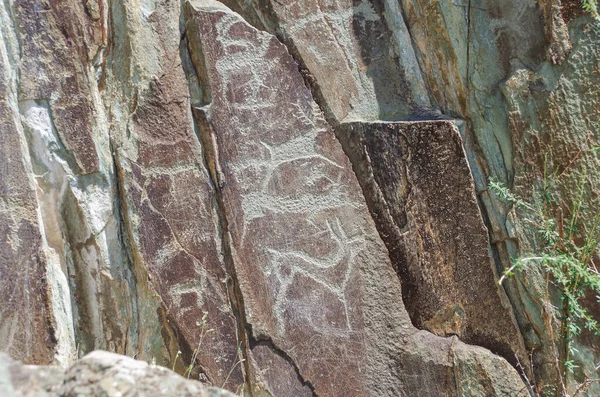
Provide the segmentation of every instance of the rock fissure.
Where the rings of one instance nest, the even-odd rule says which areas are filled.
[[[271,338],[267,338],[266,336],[262,336],[261,338],[257,339],[252,336],[251,328],[249,327],[248,332],[250,344],[250,348],[253,349],[258,346],[265,346],[278,356],[282,358],[293,368],[296,375],[301,385],[309,388],[313,397],[319,397],[315,390],[315,388],[310,381],[304,378],[299,367],[289,355],[283,350],[277,347]]]
[[[416,253],[412,259],[406,259],[412,256],[408,249],[404,248],[408,227],[406,220],[399,216],[386,216],[393,207],[387,202],[388,198],[381,194],[372,192],[366,195],[370,212],[379,225],[378,218],[387,218],[388,228],[378,228],[378,232],[388,248],[394,270],[404,285],[403,292],[406,300],[411,300],[415,305],[419,306],[416,300],[421,299],[412,295],[413,286],[419,285],[422,281],[419,276],[414,276],[414,270],[410,270],[406,262],[411,260],[419,262],[423,260],[421,253]],[[355,172],[362,167],[355,164],[356,156],[347,151],[350,139],[340,134],[340,129],[345,123],[337,118],[322,93],[318,82],[312,75],[303,58],[291,37],[281,28],[282,24],[278,14],[270,7],[266,7],[267,11],[263,11],[259,14],[263,17],[263,25],[271,27],[272,32],[285,47],[296,63],[300,71],[306,71],[302,74],[306,86],[310,89],[313,99],[323,114],[328,124],[334,127],[336,137],[353,164],[353,171],[362,186],[377,186],[376,191],[386,184],[371,183],[365,180],[367,174]],[[507,341],[500,343],[504,344],[502,356],[514,363],[514,352],[506,348]],[[477,339],[467,338],[467,342],[478,345],[482,343],[487,347],[496,346],[494,342],[490,343],[482,342],[480,337],[472,336]],[[403,194],[409,197],[411,186],[405,174],[402,185]],[[443,331],[443,327],[435,329],[433,333],[465,336],[455,330]],[[414,322],[417,328],[432,331],[431,325],[423,325],[422,320]],[[522,354],[518,336],[515,347],[523,361],[527,361],[527,356]],[[409,308],[410,315],[415,316],[419,308],[415,306],[410,310],[410,304],[406,303]],[[470,9],[471,5],[469,0],[467,7],[467,18],[470,32]],[[405,147],[403,163],[407,162],[409,151]],[[439,119],[433,118],[429,120],[422,120],[423,123],[435,123]],[[448,248],[452,252],[457,253],[459,249],[456,245]],[[380,201],[376,205],[373,197],[379,197]],[[384,121],[374,121],[374,123],[383,125]],[[369,154],[365,153],[365,158],[368,159]],[[404,204],[395,204],[403,208]],[[390,227],[397,230],[391,232]],[[400,121],[390,123],[404,123]],[[262,28],[253,26],[259,30]],[[442,321],[450,321],[448,318]],[[412,122],[408,121],[407,126]]]
[[[217,224],[218,230],[222,244],[222,257],[227,275],[225,280],[227,293],[232,312],[236,320],[236,327],[238,359],[245,371],[243,371],[248,393],[252,397],[256,380],[249,358],[249,344],[246,332],[248,325],[246,319],[246,311],[242,294],[240,289],[234,262],[231,252],[230,238],[227,215],[224,208],[225,204],[221,190],[224,180],[218,161],[218,147],[208,119],[208,111],[211,97],[210,88],[206,79],[201,79],[206,72],[202,70],[198,70],[197,65],[193,64],[187,37],[187,29],[184,25],[180,40],[180,47],[184,51],[188,61],[187,65],[191,68],[186,74],[190,90],[196,88],[201,94],[201,103],[191,102],[191,111],[194,131],[201,147],[203,156],[202,161],[208,172],[211,184],[214,189],[214,200],[216,204],[215,209],[218,217]],[[190,79],[190,73],[194,73],[197,80]],[[193,98],[191,90],[189,97]],[[198,54],[199,58],[204,55]],[[201,60],[199,65],[203,65]],[[238,365],[237,361],[234,366]]]
[[[121,172],[117,159],[118,155],[115,143],[111,139],[110,144],[110,148],[113,170],[113,180],[115,191],[114,199],[115,203],[115,214],[118,226],[118,241],[124,252],[127,262],[127,267],[130,268],[133,276],[128,286],[134,291],[133,296],[135,300],[133,304],[135,311],[134,318],[138,325],[142,322],[137,309],[140,303],[137,292],[138,284],[140,284],[139,276],[134,265],[134,256],[132,247],[129,240],[131,237],[128,225],[130,224],[127,218],[127,213],[125,196],[122,177],[120,176]],[[133,331],[127,326],[126,343],[129,344],[129,333]],[[140,346],[135,346],[136,352],[139,352]]]
[[[143,265],[143,260],[138,252],[131,243],[135,238],[131,229],[128,225],[132,225],[127,206],[127,200],[125,186],[126,180],[123,175],[124,171],[121,166],[119,148],[111,138],[110,147],[114,175],[115,197],[116,204],[115,211],[119,221],[119,232],[118,237],[122,248],[126,255],[127,265],[131,272],[129,283],[134,301],[132,306],[134,314],[135,326],[134,330],[130,329],[131,323],[126,332],[135,331],[138,343],[134,344],[136,354],[145,353],[143,356],[148,358],[146,354],[150,354],[148,347],[141,344],[145,342],[139,338],[140,328],[146,326],[145,322],[141,315],[141,307],[148,303],[139,301],[145,297],[141,290],[145,290],[147,295],[151,295],[160,302],[155,314],[157,323],[161,325],[161,332],[170,360],[161,364],[172,367],[175,365],[174,361],[178,355],[178,351],[185,352],[190,359],[193,353],[189,345],[169,320],[168,310],[163,300],[157,296],[153,286],[151,276]],[[156,357],[151,357],[153,361]]]
[[[217,203],[217,211],[219,219],[219,229],[221,236],[224,263],[227,274],[226,285],[232,310],[236,319],[238,340],[238,350],[242,355],[238,358],[242,361],[248,393],[252,397],[256,379],[253,369],[250,364],[249,352],[250,348],[246,330],[248,326],[246,318],[246,310],[244,304],[244,298],[240,289],[230,243],[229,225],[225,209],[225,204],[221,190],[224,182],[218,161],[218,149],[211,126],[207,119],[206,108],[192,107],[196,128],[200,135],[199,139],[202,145],[204,156],[204,160],[209,170],[212,183],[215,188],[215,199]]]

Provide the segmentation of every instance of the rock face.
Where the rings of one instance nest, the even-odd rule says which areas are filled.
[[[203,93],[209,102],[195,107],[196,120],[217,191],[227,247],[225,260],[235,272],[233,289],[236,305],[245,309],[245,315],[238,318],[246,333],[247,376],[256,384],[263,384],[272,395],[292,395],[296,389],[308,393],[306,386],[316,395],[364,396],[372,391],[385,395],[387,390],[401,391],[401,384],[384,376],[387,367],[399,365],[407,351],[446,351],[448,342],[434,337],[425,344],[418,338],[403,307],[399,286],[367,208],[351,166],[334,134],[314,102],[286,48],[271,35],[257,30],[217,2],[186,5],[186,34]],[[289,360],[300,381],[282,387],[277,380],[277,374]],[[443,370],[428,387],[442,395],[451,391]],[[413,358],[414,376],[425,379],[428,369],[420,356]],[[279,366],[266,365],[270,357],[286,358]],[[448,365],[447,356],[434,359],[442,367]],[[387,335],[379,335],[378,330],[388,328]],[[464,346],[455,348],[464,354]]]
[[[0,292],[3,296],[1,312],[2,323],[0,330],[2,350],[6,351],[15,357],[45,363],[52,362],[57,341],[52,317],[47,303],[49,296],[46,274],[47,264],[44,255],[42,233],[37,209],[36,194],[30,160],[22,157],[22,150],[26,144],[18,111],[11,106],[17,100],[11,78],[14,72],[8,65],[2,62],[0,80],[0,118],[2,125],[2,133],[0,137],[0,149],[3,159],[1,167],[0,189],[2,197],[2,206],[0,210],[0,258],[2,265],[2,277],[0,281]]]
[[[124,123],[124,136],[115,139],[113,144],[116,172],[119,183],[119,198],[131,252],[131,261],[143,283],[147,282],[161,299],[161,322],[168,324],[168,341],[169,357],[162,360],[167,366],[180,365],[174,357],[180,349],[184,360],[189,363],[195,354],[197,358],[194,373],[217,385],[227,384],[233,390],[243,382],[241,367],[236,365],[238,358],[236,319],[229,303],[229,283],[223,256],[222,227],[218,218],[215,190],[204,162],[203,150],[196,134],[186,73],[181,66],[181,50],[179,11],[167,3],[157,5],[156,14],[147,28],[150,35],[162,33],[165,38],[161,43],[162,49],[151,54],[154,70],[147,72],[149,79],[146,87],[134,87],[132,95],[132,112]],[[126,68],[146,64],[148,55],[134,52],[133,57],[118,61]],[[114,73],[115,84],[129,84],[130,76]],[[131,32],[124,35],[137,35],[143,32]],[[203,324],[204,313],[208,313]]]
[[[0,391],[3,396],[10,397],[81,396],[160,396],[231,397],[235,395],[222,389],[206,387],[197,381],[186,379],[167,369],[105,351],[94,351],[72,365],[66,370],[49,366],[27,366],[12,360],[4,354],[0,354]]]
[[[0,350],[36,368],[5,361],[0,368],[0,385],[15,395],[144,394],[220,395],[166,370],[113,354],[90,351],[102,349],[172,368],[190,378],[248,396],[525,396],[536,386],[556,384],[553,340],[546,333],[542,273],[498,287],[498,275],[515,256],[536,244],[525,224],[485,190],[491,175],[523,193],[548,166],[572,170],[559,185],[562,200],[568,203],[586,166],[592,195],[595,191],[597,151],[583,150],[581,165],[570,163],[579,148],[595,145],[591,130],[598,121],[598,37],[586,15],[561,12],[557,1],[506,0],[479,4],[427,1],[323,1],[213,0],[136,2],[14,1],[0,5]],[[589,375],[598,357],[597,340],[586,334],[578,343],[577,370],[567,381],[574,385]]]
[[[438,114],[432,106],[411,42],[410,34],[405,24],[398,4],[391,1],[352,1],[344,0],[325,2],[318,0],[304,0],[300,2],[280,1],[251,1],[225,0],[225,4],[242,14],[260,28],[276,34],[302,64],[304,72],[329,119],[335,123],[345,120],[384,120],[431,117]]]
[[[593,28],[594,22],[583,14],[577,2],[540,1],[536,4],[528,1],[514,0],[480,2],[477,7],[455,7],[448,3],[437,1],[418,2],[402,0],[406,21],[415,43],[415,50],[431,93],[442,112],[467,120],[460,125],[465,148],[491,238],[491,248],[498,270],[510,268],[512,258],[532,251],[535,233],[530,225],[514,216],[505,206],[486,192],[489,176],[505,183],[523,197],[532,198],[532,186],[538,186],[543,178],[555,171],[562,172],[582,148],[581,159],[570,166],[571,171],[562,177],[558,185],[560,201],[568,206],[575,198],[576,185],[585,169],[590,188],[585,195],[594,198],[597,184],[597,153],[591,150],[599,121],[597,92],[598,70],[590,65],[597,65],[600,54],[597,28]],[[505,286],[527,349],[533,353],[535,377],[543,384],[557,384],[556,369],[551,363],[555,360],[554,343],[550,338],[545,318],[545,275],[540,271],[531,271],[524,280],[510,279]],[[580,378],[593,373],[594,362],[598,361],[597,341],[587,337],[577,348],[586,353],[576,353],[580,367],[576,376]],[[600,393],[592,386],[591,395]],[[590,310],[597,311],[597,305],[592,304]],[[441,51],[430,51],[438,45]]]
[[[474,185],[462,146],[459,131],[450,120],[430,122],[367,123],[361,122],[340,124],[338,133],[353,164],[381,234],[389,250],[392,262],[403,283],[403,300],[415,326],[440,335],[456,335],[466,342],[483,346],[501,354],[510,361],[528,363],[528,357],[507,297],[495,284],[495,267],[489,255],[486,231],[474,194]]]

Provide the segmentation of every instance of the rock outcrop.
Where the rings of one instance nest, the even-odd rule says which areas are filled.
[[[235,395],[220,388],[207,388],[200,382],[184,378],[168,369],[131,358],[104,351],[93,351],[66,369],[49,366],[30,366],[14,361],[4,354],[0,354],[0,392],[5,397],[100,396],[114,397],[121,396],[144,396],[219,397],[231,397]]]
[[[250,396],[526,396],[537,386],[557,384],[555,339],[548,334],[542,271],[498,285],[498,275],[520,254],[537,244],[528,225],[486,190],[490,175],[524,195],[548,169],[567,170],[558,187],[561,201],[569,203],[583,174],[590,181],[585,194],[596,194],[598,150],[591,150],[598,121],[599,39],[589,17],[553,1],[504,0],[479,2],[401,1],[158,0],[154,2],[15,0],[0,5],[0,350],[36,369],[4,360],[0,381],[16,395],[147,393],[158,390],[215,395],[199,383],[133,359],[94,351],[100,349],[158,364],[205,383]],[[571,384],[587,379],[600,357],[597,339],[585,333],[578,343]],[[597,314],[599,305],[589,302],[590,311]]]

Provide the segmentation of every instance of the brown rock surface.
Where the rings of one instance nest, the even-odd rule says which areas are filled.
[[[141,285],[137,286],[121,237],[121,219],[115,193],[114,174],[108,135],[111,123],[106,117],[99,91],[102,87],[107,17],[103,3],[94,0],[85,3],[16,1],[0,6],[2,53],[1,78],[6,81],[7,92],[3,94],[4,103],[13,113],[14,123],[1,123],[0,128],[3,137],[21,137],[21,143],[4,145],[1,149],[10,151],[1,164],[15,171],[20,161],[29,169],[2,193],[2,199],[7,200],[26,187],[32,189],[32,203],[22,201],[19,211],[13,213],[14,220],[27,221],[38,218],[29,234],[28,250],[40,252],[34,283],[44,285],[41,289],[30,283],[29,292],[45,309],[44,314],[35,309],[27,310],[37,323],[44,321],[52,325],[53,342],[37,336],[34,343],[52,351],[43,359],[35,355],[15,355],[28,363],[47,364],[56,361],[65,366],[79,355],[99,347],[124,353],[158,356],[163,349],[160,340],[156,299]],[[3,333],[0,338],[3,350],[28,352],[22,340]],[[3,262],[3,266],[27,269],[26,261],[18,256]],[[38,332],[33,325],[22,327],[21,332]],[[28,282],[19,282],[10,287],[15,292]],[[2,175],[3,182],[10,183],[7,173]],[[18,272],[20,277],[28,277],[26,272]],[[3,256],[12,251],[2,248]]]
[[[553,168],[570,168],[559,186],[561,201],[567,203],[587,166],[591,195],[596,195],[598,153],[591,133],[598,121],[598,36],[583,12],[558,12],[558,0],[454,1],[245,0],[201,1],[12,0],[0,2],[0,349],[28,364],[61,364],[77,384],[64,393],[136,392],[107,361],[71,363],[95,349],[108,350],[166,366],[188,376],[250,396],[489,396],[526,395],[525,385],[508,361],[528,364],[521,334],[534,353],[533,372],[539,385],[556,383],[553,344],[546,333],[543,272],[505,282],[512,309],[495,283],[496,271],[533,244],[524,223],[486,191],[489,174],[523,192],[539,178],[549,155]],[[568,381],[574,388],[595,366],[599,342],[585,333],[577,342],[577,369]],[[63,370],[27,367],[17,370],[27,391],[54,390],[53,378],[63,379]],[[118,358],[131,376],[152,375],[148,393],[163,386],[152,367]],[[402,122],[398,121],[455,118],[452,122]],[[177,377],[173,384],[202,393]],[[582,146],[581,163],[568,163]],[[116,381],[117,389],[99,379],[106,375]],[[453,121],[464,137],[464,151]]]
[[[65,145],[70,149],[78,167],[84,174],[98,171],[99,167],[93,136],[95,106],[89,80],[93,78],[90,72],[93,68],[93,63],[100,61],[94,57],[106,39],[106,27],[102,25],[102,21],[89,15],[83,3],[72,3],[56,1],[38,2],[21,0],[14,3],[14,18],[20,29],[21,57],[19,95],[19,100],[48,100],[50,110],[53,114],[57,130]]]
[[[127,121],[126,133],[115,140],[117,175],[120,182],[120,196],[133,258],[133,264],[141,278],[145,278],[162,301],[165,314],[161,316],[169,346],[169,361],[161,363],[170,367],[174,364],[183,373],[195,355],[193,375],[200,376],[214,384],[236,390],[243,381],[240,366],[236,366],[238,350],[236,321],[229,304],[228,279],[223,263],[220,228],[215,211],[214,189],[203,162],[203,152],[194,130],[186,75],[180,63],[173,62],[180,56],[179,25],[179,11],[166,2],[156,4],[148,35],[162,34],[161,47],[153,52],[137,54],[124,61],[134,65],[141,62],[151,54],[156,70],[148,72],[146,83],[135,88],[135,110]],[[182,350],[182,358],[177,358],[177,350]]]
[[[12,105],[15,101],[14,82],[10,77],[14,73],[7,62],[0,61],[0,234],[0,351],[6,351],[16,358],[46,364],[52,364],[57,341],[53,323],[54,319],[50,310],[46,276],[46,260],[37,209],[36,195],[31,166],[28,157],[23,156],[23,148],[26,144],[18,113]],[[6,46],[1,46],[0,55],[6,57]]]
[[[403,283],[403,300],[415,326],[442,335],[456,335],[466,342],[487,347],[513,363],[516,355],[524,364],[529,360],[508,300],[503,291],[495,283],[493,262],[488,251],[488,235],[475,197],[472,177],[461,142],[459,131],[450,120],[437,122],[362,123],[358,122],[343,124],[338,128],[338,134],[358,176],[381,234],[388,247],[394,265]]]
[[[269,34],[256,30],[231,11],[215,2],[195,2],[186,4],[186,31],[201,86],[209,103],[195,108],[196,118],[218,192],[222,221],[226,226],[228,250],[225,260],[234,264],[238,303],[245,308],[244,325],[249,341],[247,374],[269,390],[303,390],[306,385],[317,395],[396,395],[402,390],[418,390],[415,380],[428,378],[430,395],[445,395],[458,386],[448,378],[447,369],[456,365],[448,353],[456,347],[461,360],[475,359],[464,344],[418,332],[412,326],[402,303],[400,287],[365,203],[358,182],[340,145],[313,101],[293,60],[284,46]],[[274,356],[280,356],[279,365],[287,363],[297,372],[297,382],[269,385],[275,378],[269,371],[286,373],[286,369],[254,367],[275,361]],[[414,373],[396,378],[388,376],[391,367]],[[511,382],[514,391],[525,390],[516,376]],[[476,350],[485,361],[489,351]],[[271,359],[265,357],[265,348],[273,350]],[[466,387],[474,390],[484,385],[478,384]],[[487,395],[497,395],[494,385]]]
[[[344,395],[363,395],[366,391],[360,374],[375,363],[368,363],[369,346],[364,337],[364,293],[363,268],[385,269],[385,249],[377,237],[350,166],[332,132],[323,119],[286,48],[274,37],[251,27],[238,16],[224,8],[208,4],[196,10],[187,3],[187,33],[192,52],[203,57],[203,64],[196,62],[203,87],[210,88],[210,106],[195,110],[203,141],[215,145],[208,166],[215,169],[230,247],[230,259],[234,266],[246,313],[247,329],[252,331],[250,339],[269,341],[273,349],[283,351],[298,367],[301,378],[309,381],[318,393]]]
[[[304,75],[316,95],[330,122],[348,120],[404,119],[434,114],[424,83],[399,6],[391,1],[312,0],[290,1],[278,1],[264,0],[252,1],[224,0],[225,4],[243,15],[255,25],[276,35],[289,49],[297,61],[301,62]]]

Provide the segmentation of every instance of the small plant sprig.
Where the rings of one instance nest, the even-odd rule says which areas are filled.
[[[596,20],[600,20],[600,16],[598,12],[598,5],[596,0],[582,0],[582,6],[584,10],[592,15]]]
[[[196,348],[193,353],[192,358],[189,365],[183,375],[183,376],[187,376],[188,380],[190,378],[192,371],[195,365],[196,360],[199,354],[203,341],[205,337],[208,333],[214,332],[214,329],[208,329],[207,320],[208,316],[208,312],[205,311],[201,320],[201,331],[199,340]]]
[[[599,208],[586,200],[585,189],[586,173],[582,174],[577,186],[576,197],[572,206],[565,211],[557,204],[556,195],[557,180],[564,172],[559,175],[544,175],[541,189],[535,190],[531,203],[514,194],[498,180],[491,179],[489,187],[498,197],[522,212],[524,221],[532,225],[538,236],[542,246],[537,253],[524,255],[514,260],[512,266],[505,271],[499,281],[500,285],[505,279],[525,270],[534,265],[541,265],[549,277],[561,291],[562,313],[553,312],[554,319],[561,325],[560,338],[564,349],[560,362],[560,371],[563,395],[567,395],[564,381],[569,373],[573,373],[577,366],[571,358],[576,351],[572,343],[575,338],[580,335],[584,328],[596,335],[600,335],[600,324],[582,304],[588,290],[596,295],[596,299],[600,302],[600,274],[593,261],[597,249],[600,243],[600,210],[590,219],[584,219],[582,215],[584,208]],[[563,218],[563,212],[568,214],[567,218]]]
[[[238,360],[235,361],[228,373],[221,387],[222,388],[224,388],[231,375],[237,366],[244,363],[246,361],[245,360],[242,356],[241,343],[238,343],[237,348],[237,352]]]
[[[178,359],[181,355],[182,352],[180,351],[178,351],[173,362],[172,367],[172,371],[175,371],[175,367]]]

